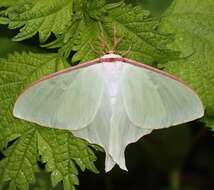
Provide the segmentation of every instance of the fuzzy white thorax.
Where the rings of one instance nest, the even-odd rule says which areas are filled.
[[[115,104],[117,94],[119,89],[119,85],[122,72],[124,64],[124,63],[120,61],[115,61],[117,62],[104,62],[100,63],[103,65],[103,76],[106,83],[108,94],[110,97],[110,102],[112,106]],[[107,54],[101,57],[102,58],[121,58],[121,56],[116,54]]]

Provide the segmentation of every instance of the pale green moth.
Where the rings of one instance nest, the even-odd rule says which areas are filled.
[[[36,123],[43,126],[54,128],[70,130],[75,136],[85,139],[91,143],[97,144],[103,147],[106,153],[105,170],[110,171],[116,163],[121,168],[127,171],[124,153],[127,145],[136,141],[153,130],[172,126],[194,120],[203,116],[204,110],[201,101],[195,92],[187,85],[173,76],[167,73],[149,66],[127,59],[115,54],[110,53],[92,61],[55,73],[35,82],[22,93],[16,102],[13,113],[15,117]]]

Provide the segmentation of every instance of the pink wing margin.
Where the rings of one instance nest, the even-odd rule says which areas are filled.
[[[173,75],[166,72],[153,67],[130,59],[121,57],[122,58],[99,58],[74,66],[71,67],[54,73],[46,76],[36,81],[35,81],[24,89],[19,97],[25,93],[28,90],[35,85],[41,82],[58,76],[62,74],[64,74],[70,72],[96,64],[99,64],[104,62],[108,62],[110,63],[118,61],[127,63],[141,68],[144,68],[151,71],[155,72],[164,76],[170,78],[179,82],[186,86],[186,87],[190,89],[196,94],[195,92],[187,83]]]

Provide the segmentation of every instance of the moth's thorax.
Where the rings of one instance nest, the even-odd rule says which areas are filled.
[[[110,79],[119,77],[120,74],[122,70],[124,65],[123,62],[119,61],[115,61],[117,62],[104,62],[100,63],[102,64],[105,77],[106,77]],[[103,56],[102,55],[101,59],[104,58],[121,58],[121,56],[114,54],[107,54]]]
[[[108,94],[110,97],[110,101],[113,106],[115,103],[117,94],[119,89],[119,85],[122,73],[124,67],[124,63],[120,61],[115,61],[117,62],[102,62],[102,72],[106,85],[108,93]],[[106,55],[105,55],[101,58],[121,58],[121,56],[114,54],[108,54]]]

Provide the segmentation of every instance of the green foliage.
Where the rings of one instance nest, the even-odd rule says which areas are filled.
[[[14,0],[1,0],[0,3],[0,7],[8,7],[14,5],[15,5],[16,1]]]
[[[165,9],[170,5],[173,0],[125,0],[126,2],[134,4],[141,5],[146,9],[150,10],[152,14],[156,16],[160,16]],[[112,1],[114,0],[110,0]]]
[[[73,184],[78,185],[79,183],[77,176],[78,175],[78,171],[75,165],[75,163],[80,167],[83,172],[86,168],[96,173],[98,172],[96,168],[93,163],[96,159],[92,151],[87,147],[85,142],[73,137],[70,132],[63,132],[59,130],[49,129],[40,130],[39,142],[38,144],[39,152],[42,157],[42,162],[47,163],[46,166],[48,172],[52,172],[51,175],[51,180],[54,187],[57,184],[61,181],[63,181],[64,189],[69,190],[74,189]]]
[[[46,42],[52,33],[56,35],[56,40],[44,46],[46,47],[53,48],[59,48],[59,52],[66,57],[68,57],[72,51],[78,51],[73,58],[73,62],[80,61],[85,61],[96,57],[97,56],[91,47],[92,44],[96,49],[100,49],[99,36],[101,32],[106,36],[109,46],[112,47],[113,30],[116,26],[118,38],[124,36],[123,42],[118,48],[121,54],[126,52],[130,47],[129,57],[143,61],[149,64],[159,61],[165,61],[170,58],[172,59],[178,54],[164,48],[166,43],[171,40],[170,36],[161,34],[155,30],[158,26],[159,20],[151,17],[148,11],[143,10],[141,7],[136,7],[128,6],[122,2],[108,4],[103,0],[98,3],[95,1],[88,1],[54,0],[45,1],[41,0],[37,1],[33,1],[25,0],[10,7],[6,12],[8,16],[9,20],[8,24],[10,29],[21,28],[19,33],[14,38],[15,41],[19,41],[30,38],[38,32],[40,41],[42,43]]]
[[[214,67],[212,63],[214,59],[214,36],[213,32],[214,22],[214,4],[212,0],[201,1],[197,0],[175,0],[161,19],[151,17],[149,12],[138,6],[127,5],[122,1],[115,3],[108,3],[104,0],[29,0],[1,0],[0,7],[4,7],[0,13],[0,24],[8,24],[9,29],[16,29],[17,34],[12,40],[17,41],[27,40],[38,34],[39,38],[38,44],[44,47],[57,49],[57,53],[18,53],[10,54],[7,59],[0,59],[0,147],[5,157],[0,163],[0,183],[7,182],[10,189],[28,190],[30,185],[35,182],[35,172],[39,172],[38,160],[46,165],[46,171],[50,173],[52,186],[62,183],[65,190],[73,189],[79,184],[78,175],[78,167],[82,171],[88,170],[97,173],[94,163],[96,158],[91,148],[97,148],[74,136],[70,132],[39,127],[34,124],[15,119],[12,114],[13,105],[21,91],[29,84],[43,76],[68,67],[67,58],[72,56],[72,63],[79,61],[83,62],[97,57],[91,46],[100,51],[99,36],[101,32],[105,35],[108,46],[112,48],[114,28],[116,28],[118,38],[123,37],[122,43],[118,45],[117,51],[123,54],[131,47],[128,57],[152,65],[158,64],[182,79],[186,80],[199,94],[203,101],[206,111],[205,122],[214,128]],[[15,42],[8,42],[8,38],[0,38],[0,43],[9,44],[1,48],[0,57],[6,57],[7,52],[29,50],[28,45]],[[176,153],[171,154],[169,160],[177,157]],[[186,153],[187,149],[183,149],[182,155]],[[50,188],[50,184],[44,184],[45,187]],[[173,167],[177,166],[173,161]],[[177,53],[181,52],[180,58]],[[188,145],[188,134],[186,140]],[[41,50],[36,48],[37,52]]]
[[[6,181],[10,180],[10,189],[16,189],[16,186],[17,187],[22,190],[27,190],[29,187],[29,183],[31,183],[35,182],[35,179],[34,172],[38,170],[37,165],[37,146],[36,148],[37,143],[37,139],[36,130],[32,129],[31,129],[15,142],[14,145],[9,148],[5,153],[6,158],[1,161],[0,166],[0,177],[1,181]]]
[[[6,58],[8,54],[9,53],[14,51],[17,50],[21,49],[21,50],[25,49],[25,46],[23,46],[15,42],[12,42],[10,38],[4,37],[0,37],[0,44],[4,44],[4,45],[2,48],[1,46],[0,57],[4,58],[2,57]],[[0,34],[1,36],[1,32]]]
[[[159,61],[166,61],[166,59],[173,59],[176,55],[176,53],[166,49],[164,47],[167,42],[171,40],[170,36],[161,34],[155,30],[158,26],[159,20],[151,17],[148,11],[143,10],[141,7],[133,7],[130,5],[126,5],[122,2],[105,5],[105,1],[100,1],[100,3],[95,5],[91,3],[87,4],[86,8],[83,6],[81,11],[74,15],[71,23],[66,32],[53,42],[45,46],[48,47],[60,48],[60,52],[66,57],[68,57],[71,51],[78,51],[72,58],[73,62],[90,60],[97,56],[91,46],[92,44],[95,49],[100,49],[99,36],[102,32],[105,36],[109,47],[112,48],[114,28],[116,28],[118,38],[123,37],[123,43],[119,44],[117,50],[122,54],[126,52],[131,47],[128,57],[150,64]]]
[[[4,36],[3,33],[6,31],[2,31],[1,33],[0,31],[0,44],[4,44],[1,47],[0,54],[0,58],[7,58],[8,54],[13,53],[14,51],[18,52],[29,51],[33,51],[34,53],[39,52],[37,53],[48,52],[44,50],[46,49],[42,49],[34,46],[30,44],[23,44],[16,42],[12,41],[8,36]]]
[[[209,124],[214,127],[211,121],[214,117],[214,49],[214,5],[214,1],[210,0],[203,1],[195,0],[176,0],[165,14],[162,21],[162,30],[166,32],[175,33],[176,35],[175,41],[168,46],[172,49],[182,52],[182,59],[162,65],[166,68],[165,69],[175,74],[181,78],[186,81],[197,91],[201,98],[205,107],[207,120]]]
[[[66,27],[70,23],[72,16],[72,0],[49,0],[45,1],[41,0],[26,0],[24,1],[20,1],[20,3],[14,4],[7,12],[9,20],[9,29],[13,29],[22,27],[19,34],[17,34],[14,38],[15,41],[19,41],[30,38],[38,32],[39,36],[40,42],[43,43],[49,38],[52,31],[56,36],[63,33]]]
[[[41,156],[43,162],[47,163],[47,171],[51,172],[53,186],[54,186],[63,180],[64,188],[66,190],[74,189],[74,185],[78,185],[78,172],[75,165],[78,165],[83,172],[86,168],[96,173],[97,171],[93,163],[96,159],[96,158],[86,142],[74,137],[68,132],[41,128],[33,124],[15,119],[12,115],[12,111],[15,100],[25,86],[35,80],[40,78],[45,75],[49,74],[62,69],[68,66],[67,62],[56,54],[50,54],[16,53],[12,55],[9,55],[8,59],[1,59],[0,62],[0,132],[0,148],[2,149],[7,148],[8,142],[18,138],[18,140],[4,152],[5,158],[0,163],[0,181],[10,181],[10,188],[14,189],[18,188],[24,190],[29,188],[29,183],[33,183],[35,181],[34,173],[37,167],[37,160],[39,160],[39,156]]]
[[[52,188],[50,177],[47,172],[42,171],[38,173],[37,173],[36,177],[36,181],[37,183],[31,186],[30,189],[31,190],[62,190],[62,184],[57,185],[55,188]]]

